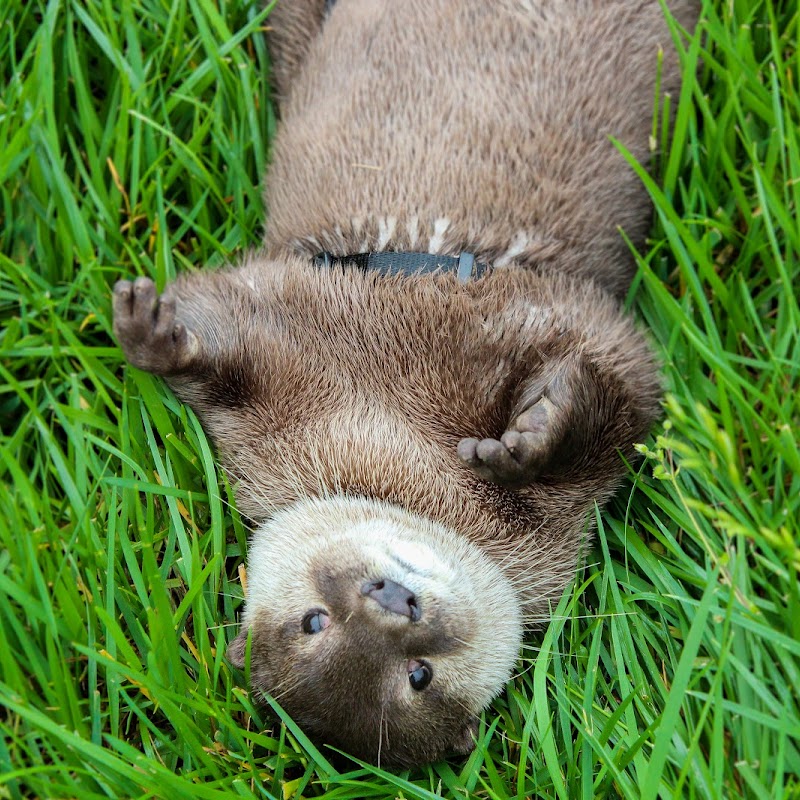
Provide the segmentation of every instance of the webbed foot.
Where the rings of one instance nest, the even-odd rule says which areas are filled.
[[[469,438],[462,439],[458,446],[458,454],[461,460],[475,471],[481,478],[506,486],[519,486],[530,482],[543,472],[552,459],[558,442],[553,434],[558,415],[556,407],[547,397],[541,397],[538,401],[514,419],[512,423],[499,440],[490,438],[483,439]]]
[[[120,280],[115,284],[113,296],[114,332],[129,362],[140,369],[159,375],[174,374],[187,366],[192,356],[194,338],[182,323],[176,321],[176,300],[166,292],[159,297],[152,279],[140,277],[134,281]]]

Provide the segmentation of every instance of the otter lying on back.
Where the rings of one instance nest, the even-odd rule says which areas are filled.
[[[515,662],[525,621],[543,617],[571,577],[584,543],[588,512],[615,490],[629,458],[658,413],[660,381],[646,341],[619,307],[634,269],[618,227],[640,242],[650,219],[646,193],[608,138],[617,137],[640,159],[646,158],[659,48],[671,45],[659,3],[639,0],[340,0],[327,14],[323,0],[283,0],[270,15],[270,44],[281,119],[265,191],[269,213],[264,248],[226,269],[182,275],[159,296],[149,278],[118,282],[114,295],[115,332],[131,364],[159,375],[199,414],[236,486],[240,510],[258,524],[249,547],[247,600],[241,632],[227,652],[239,667],[249,652],[253,690],[272,694],[310,734],[367,760],[409,766],[472,750],[478,714],[502,688]],[[400,272],[383,257],[336,258],[393,251],[434,254],[401,260]],[[674,92],[679,84],[676,58],[665,56],[661,88]],[[672,10],[683,24],[693,22],[694,2],[675,0]]]

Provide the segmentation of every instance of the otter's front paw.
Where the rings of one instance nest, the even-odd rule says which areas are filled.
[[[138,368],[160,375],[168,375],[179,371],[187,366],[192,355],[193,338],[184,325],[176,321],[176,307],[175,298],[166,295],[158,296],[154,283],[148,278],[140,277],[133,282],[122,280],[116,283],[113,296],[114,332],[129,362]]]
[[[500,440],[467,438],[460,440],[458,447],[458,454],[461,460],[475,471],[481,478],[509,487],[521,486],[532,481],[546,470],[554,455],[558,440],[554,433],[558,427],[556,407],[547,397],[541,397],[538,401],[514,419],[509,429],[501,436]]]

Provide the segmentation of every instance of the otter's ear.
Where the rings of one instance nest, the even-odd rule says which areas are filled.
[[[244,669],[248,638],[249,628],[243,626],[237,636],[230,643],[227,648],[226,656],[233,666],[239,669]]]
[[[455,756],[468,756],[475,748],[478,736],[479,726],[479,718],[474,717],[466,724],[455,738],[452,744],[452,751]]]

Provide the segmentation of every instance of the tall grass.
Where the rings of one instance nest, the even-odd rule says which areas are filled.
[[[800,269],[800,99],[798,95],[798,13],[795,2],[728,0],[707,3],[700,34],[684,44],[685,90],[670,100],[676,121],[669,136],[663,112],[654,126],[655,168],[646,180],[656,206],[651,245],[643,255],[633,307],[648,325],[663,357],[668,390],[664,418],[643,448],[644,459],[625,490],[598,518],[598,543],[544,631],[525,645],[515,680],[484,716],[478,747],[472,757],[398,775],[335,760],[329,750],[315,751],[291,720],[276,725],[248,696],[223,657],[243,595],[239,575],[247,536],[199,422],[156,379],[126,367],[110,333],[110,287],[118,277],[146,273],[162,285],[179,271],[216,263],[259,239],[262,213],[258,188],[274,126],[266,84],[265,11],[248,0],[230,0],[222,9],[213,1],[5,0],[0,9],[0,701],[0,797],[136,797],[527,798],[800,797],[800,452],[800,314],[797,297]]]

